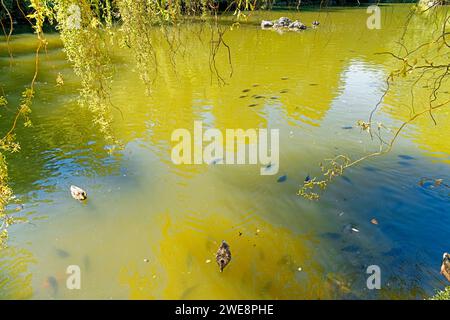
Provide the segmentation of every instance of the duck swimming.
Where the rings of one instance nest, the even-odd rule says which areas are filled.
[[[448,253],[444,253],[443,258],[441,269],[441,273],[450,283],[450,256]]]
[[[223,240],[216,254],[216,261],[220,268],[220,272],[223,272],[223,269],[228,265],[231,260],[231,254],[229,245]]]
[[[76,186],[72,185],[70,187],[70,191],[73,198],[77,200],[82,201],[87,199],[87,192],[82,189]]]

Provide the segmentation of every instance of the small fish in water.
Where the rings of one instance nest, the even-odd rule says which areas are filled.
[[[287,175],[282,175],[284,176],[280,176],[277,180],[277,182],[282,183],[280,182],[285,182],[287,179]]]
[[[76,186],[72,185],[70,187],[70,191],[72,196],[74,199],[82,201],[87,199],[87,192],[82,189]]]
[[[415,158],[411,156],[407,155],[399,155],[398,157],[405,160],[414,160]]]
[[[211,165],[215,165],[221,163],[223,163],[223,158],[215,158],[217,159],[213,159],[209,164]]]
[[[260,84],[254,84],[251,86],[256,87],[260,86],[258,85]]]
[[[321,237],[328,239],[335,240],[337,240],[341,238],[341,235],[337,233],[331,232],[326,232],[321,235]]]
[[[441,269],[441,273],[450,283],[450,256],[448,253],[444,253],[443,258]]]
[[[259,104],[252,104],[248,105],[248,107],[254,107],[258,105]]]
[[[66,251],[62,249],[55,249],[55,251],[58,256],[62,258],[66,258],[70,256],[70,254]]]
[[[308,85],[313,86],[317,86],[319,85],[315,83],[311,83]]]
[[[223,272],[223,269],[228,265],[231,260],[231,254],[229,245],[223,240],[216,254],[216,261],[220,268],[220,272]]]
[[[238,98],[242,98],[241,99],[249,96],[247,95],[242,95]]]
[[[241,91],[244,93],[248,92],[251,90],[249,89],[245,89]]]
[[[288,89],[284,89],[279,92],[281,93],[287,93],[288,91]]]
[[[364,167],[363,168],[363,169],[370,172],[374,172],[378,171],[378,169],[374,167],[370,166],[366,166]]]
[[[353,127],[351,126],[344,126],[340,128],[343,128],[341,129],[348,130],[353,129]]]
[[[271,96],[273,97],[270,97],[270,99],[275,100],[279,98],[275,96]]]
[[[410,167],[411,165],[411,163],[406,161],[398,161],[398,164],[404,167]]]
[[[360,232],[359,229],[355,228],[357,227],[351,224],[348,224],[344,226],[343,231],[346,233],[358,233]]]
[[[342,179],[347,182],[351,184],[352,184],[352,183],[351,179],[346,176],[341,176]]]
[[[254,98],[256,99],[260,99],[265,97],[260,95],[259,95],[255,95]]]
[[[50,288],[52,291],[53,296],[55,296],[57,294],[58,290],[58,283],[56,278],[52,276],[48,277],[44,286]]]
[[[286,77],[281,77],[281,80],[288,80],[290,78]]]

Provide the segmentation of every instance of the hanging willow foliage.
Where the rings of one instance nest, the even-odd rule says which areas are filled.
[[[61,37],[68,60],[72,63],[75,74],[80,78],[82,87],[80,101],[81,106],[89,108],[94,116],[94,122],[105,136],[106,141],[114,141],[111,126],[109,95],[112,73],[112,68],[108,49],[109,33],[105,32],[112,27],[111,8],[109,1],[79,1],[76,6],[72,0],[56,0],[53,8],[56,15],[57,27]]]
[[[92,112],[95,124],[103,134],[104,138],[115,146],[121,143],[114,138],[112,124],[110,90],[113,71],[109,49],[114,46],[115,36],[113,22],[119,23],[119,43],[132,50],[140,76],[149,93],[158,71],[158,64],[150,33],[151,28],[160,27],[162,37],[166,39],[173,50],[175,38],[168,36],[167,26],[177,28],[185,16],[199,16],[205,18],[209,13],[217,17],[220,2],[212,0],[45,0],[16,0],[17,9],[31,25],[38,39],[38,44],[35,51],[35,71],[29,86],[25,88],[11,128],[0,140],[0,247],[5,246],[8,233],[6,228],[15,221],[5,213],[5,208],[12,196],[12,191],[8,185],[8,177],[7,166],[3,152],[15,152],[21,149],[15,138],[15,129],[21,118],[25,126],[32,125],[29,117],[35,92],[35,84],[38,74],[40,52],[48,46],[44,34],[44,24],[55,25],[60,34],[68,61],[72,63],[74,71],[81,81],[80,106],[87,108]],[[13,0],[0,0],[1,7],[0,22],[6,38],[11,62],[13,58],[9,43],[13,30],[12,8]],[[244,17],[241,11],[255,8],[250,0],[228,1],[226,11],[233,7],[236,18]],[[0,97],[0,109],[8,103],[3,93]],[[218,44],[226,46],[220,33]],[[9,30],[3,23],[5,16],[9,22]],[[58,85],[64,83],[59,74],[57,81]],[[176,61],[171,56],[171,62]]]

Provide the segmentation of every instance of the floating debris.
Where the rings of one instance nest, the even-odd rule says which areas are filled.
[[[228,265],[231,260],[231,254],[229,245],[223,240],[216,254],[216,261],[220,268],[220,272],[223,272],[223,269]]]
[[[72,196],[74,199],[82,201],[87,199],[87,192],[82,189],[76,186],[72,185],[70,187],[70,191]]]
[[[149,262],[149,259],[145,258],[142,260],[147,263]]]
[[[210,261],[212,260],[208,259],[204,262],[208,264],[212,262]]]
[[[260,229],[256,229],[256,233],[254,234],[259,235],[260,231]]]
[[[425,188],[442,187],[442,186],[445,187],[450,188],[450,185],[444,183],[444,179],[441,178],[437,179],[433,178],[429,178],[423,177],[425,178],[421,178],[421,179],[418,184],[420,184],[418,185]]]
[[[370,222],[375,225],[378,225],[379,224],[377,220],[374,218],[373,219],[372,218]]]
[[[287,179],[287,175],[282,175],[284,176],[280,176],[277,180],[277,182],[281,183],[286,181]]]
[[[443,259],[441,269],[441,273],[450,283],[450,256],[448,253],[444,253],[443,255]]]
[[[300,273],[302,270],[302,268],[300,267],[297,269]]]

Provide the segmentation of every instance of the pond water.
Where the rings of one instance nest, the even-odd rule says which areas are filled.
[[[319,163],[338,154],[346,154],[356,158],[377,149],[378,144],[356,126],[356,122],[367,117],[382,95],[393,61],[378,52],[394,50],[410,6],[398,5],[382,7],[382,29],[372,31],[366,27],[366,8],[334,8],[327,11],[254,12],[248,21],[225,33],[224,39],[231,50],[231,70],[226,49],[222,47],[216,57],[219,76],[210,68],[211,28],[207,25],[191,24],[176,33],[179,48],[176,54],[166,53],[167,43],[159,28],[150,31],[157,49],[158,67],[151,95],[147,95],[130,50],[111,47],[115,71],[111,91],[114,137],[123,143],[123,148],[109,154],[110,145],[92,121],[92,114],[78,105],[79,82],[66,58],[57,34],[47,34],[49,45],[46,53],[42,55],[30,128],[17,127],[17,138],[21,145],[21,152],[7,155],[11,185],[17,197],[8,207],[9,213],[29,221],[9,227],[9,248],[0,251],[0,298],[65,299],[340,299],[425,298],[446,285],[439,272],[442,254],[449,249],[450,215],[449,188],[418,185],[421,177],[450,180],[449,111],[436,112],[437,126],[427,116],[412,124],[402,133],[390,154],[370,159],[346,171],[345,176],[335,180],[316,202],[296,195],[306,176],[320,175]],[[192,130],[195,119],[203,121],[204,126],[220,129],[276,128],[280,130],[279,174],[263,176],[259,174],[260,165],[175,165],[171,160],[171,132],[179,127]],[[11,45],[15,56],[11,67],[4,41],[0,43],[0,81],[9,100],[7,114],[0,119],[2,133],[7,130],[22,90],[28,85],[34,71],[35,38],[31,33],[13,36]],[[384,100],[376,121],[397,126],[407,113],[410,102],[408,86],[398,85]],[[282,33],[259,29],[261,19],[275,19],[283,15],[310,24],[314,19],[322,22],[318,28],[299,33]],[[215,252],[223,239],[231,246],[232,261],[221,274],[215,262]],[[66,267],[77,264],[81,270],[81,290],[66,289]],[[382,275],[381,290],[368,290],[366,268],[378,264]],[[72,199],[69,190],[71,183],[87,189],[89,198],[84,204]],[[415,25],[417,42],[427,35],[420,25]],[[64,86],[55,86],[58,72],[64,77]],[[285,182],[276,182],[281,175],[287,175]],[[427,98],[418,92],[417,102]],[[360,232],[348,232],[352,225]],[[374,217],[379,225],[370,223]]]

